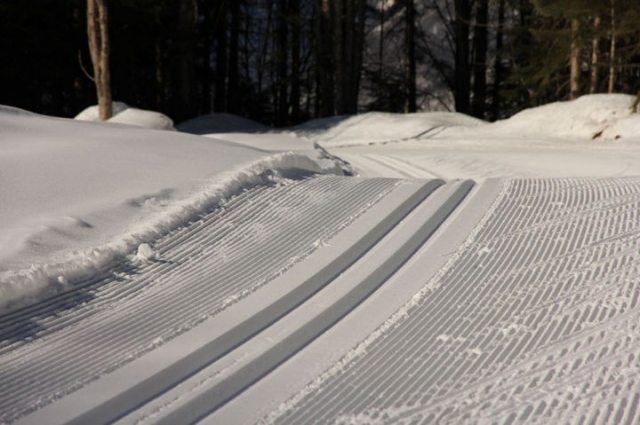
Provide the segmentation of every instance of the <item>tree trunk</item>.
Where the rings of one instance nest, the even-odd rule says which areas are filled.
[[[592,40],[591,62],[590,77],[589,89],[589,93],[592,94],[596,93],[597,89],[598,81],[598,72],[599,52],[600,38],[597,34],[600,26],[601,20],[600,16],[595,16],[593,23],[594,29],[595,34]]]
[[[196,97],[195,43],[195,28],[198,12],[195,8],[195,3],[190,0],[180,0],[179,9],[179,23],[180,29],[179,54],[179,79],[178,83],[179,109],[174,115],[180,121],[191,118],[197,114],[198,104]]]
[[[469,33],[470,11],[470,0],[455,0],[454,4],[455,8],[455,44],[456,48],[455,55],[455,90],[454,94],[456,110],[462,113],[468,113],[470,109],[470,81],[469,58]]]
[[[227,15],[224,3],[220,3],[214,15],[214,25],[216,32],[215,36],[216,42],[216,51],[214,87],[214,112],[225,112],[227,107],[226,91],[227,65],[227,32],[226,28],[227,20]]]
[[[296,124],[300,121],[300,102],[301,94],[300,73],[301,61],[300,57],[302,16],[300,14],[300,0],[290,0],[290,4],[289,8],[291,16],[291,91],[290,95],[291,113],[291,121]]]
[[[98,102],[100,120],[107,120],[113,116],[112,107],[111,82],[109,63],[110,46],[108,32],[108,12],[106,0],[87,0],[87,30],[90,50],[94,72],[94,79]]]
[[[415,7],[414,0],[407,0],[406,10],[405,35],[405,92],[404,113],[411,113],[416,112],[417,108],[416,101],[416,74],[415,51]]]
[[[334,5],[333,16],[334,56],[335,69],[334,73],[335,77],[335,97],[336,111],[338,115],[342,115],[346,114],[346,110],[345,93],[344,89],[345,85],[345,54],[344,31],[344,1],[353,1],[351,0],[331,0]]]
[[[381,0],[380,18],[379,27],[380,27],[379,34],[379,45],[378,60],[379,64],[378,79],[378,98],[380,102],[385,94],[384,79],[385,75],[384,70],[384,43],[385,39],[384,37],[385,33],[384,29],[385,17],[386,0]]]
[[[359,91],[361,78],[364,49],[365,29],[366,7],[366,0],[357,0],[357,25],[354,25],[355,31],[355,47],[353,63],[352,76],[350,83],[350,98],[349,109],[350,113],[354,114],[358,112]]]
[[[212,109],[212,97],[211,93],[212,85],[212,71],[210,63],[210,59],[212,54],[213,34],[213,12],[215,9],[210,3],[203,3],[201,6],[201,12],[202,20],[200,24],[200,35],[202,42],[200,43],[199,54],[202,65],[199,78],[201,85],[201,95],[200,93],[201,102],[200,109],[202,113],[210,113]]]
[[[476,22],[473,39],[474,45],[474,62],[473,67],[474,75],[472,112],[474,116],[482,119],[484,118],[486,95],[486,85],[487,57],[488,39],[487,29],[488,21],[488,0],[476,0],[477,4],[476,17]]]
[[[155,66],[155,104],[156,110],[161,111],[164,109],[165,78],[164,69],[164,50],[161,38],[161,29],[163,25],[162,12],[162,7],[158,4],[154,6],[154,13],[156,32],[154,42]]]
[[[632,106],[632,112],[634,113],[638,113],[638,108],[640,104],[640,91],[638,91],[636,97]]]
[[[500,115],[500,105],[501,101],[500,96],[500,87],[504,78],[503,76],[502,59],[503,38],[505,21],[505,0],[499,0],[498,11],[498,25],[496,33],[496,53],[494,65],[494,71],[495,75],[494,79],[492,97],[492,118],[494,121],[499,119]]]
[[[287,0],[279,0],[277,4],[278,12],[277,18],[278,22],[276,33],[277,43],[276,49],[277,71],[277,84],[278,88],[277,99],[277,112],[276,123],[281,126],[286,125],[288,120],[288,80],[287,76],[288,68],[288,27],[287,23],[288,17],[288,13]]]
[[[573,18],[571,21],[571,38],[570,61],[570,89],[569,98],[570,100],[575,99],[579,96],[580,56],[579,37],[578,33],[579,31],[579,22],[577,18]]]
[[[616,23],[615,4],[615,0],[611,0],[611,23],[610,40],[609,68],[608,89],[609,94],[613,93],[615,84],[616,74],[615,64],[616,56]]]
[[[318,12],[316,26],[316,61],[317,101],[316,113],[318,117],[325,117],[334,115],[334,111],[335,105],[333,91],[333,50],[331,18],[331,13],[330,0],[317,0],[317,6]]]
[[[239,49],[240,15],[240,5],[239,0],[235,0],[231,2],[230,11],[230,18],[231,20],[230,27],[228,61],[228,81],[227,90],[228,96],[227,100],[228,104],[228,111],[236,114],[240,113],[239,102],[239,57],[238,53]]]

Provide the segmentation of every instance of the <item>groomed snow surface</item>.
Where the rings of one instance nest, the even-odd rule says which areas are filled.
[[[418,423],[639,423],[640,407],[640,115],[631,113],[631,95],[594,95],[524,111],[493,125],[457,113],[369,114],[312,121],[286,130],[274,130],[232,115],[212,114],[175,126],[166,116],[116,103],[111,122],[98,123],[96,107],[86,109],[74,120],[45,117],[10,107],[0,106],[0,423],[212,423],[336,423],[349,424]]]

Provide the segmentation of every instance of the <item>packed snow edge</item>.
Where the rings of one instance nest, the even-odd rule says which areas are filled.
[[[167,234],[196,220],[203,214],[216,208],[226,200],[252,187],[277,184],[285,179],[297,178],[311,174],[326,174],[343,175],[344,171],[338,162],[319,154],[315,158],[304,154],[287,152],[274,155],[220,175],[195,194],[157,214],[106,244],[81,252],[74,252],[67,261],[49,264],[34,264],[27,269],[0,273],[0,312],[22,307],[33,303],[48,296],[73,289],[75,284],[85,281],[99,273],[107,271],[119,262],[126,261],[134,264],[154,260],[158,257],[153,248],[154,243]]]

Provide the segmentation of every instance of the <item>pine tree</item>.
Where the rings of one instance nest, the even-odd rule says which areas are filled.
[[[561,36],[569,41],[568,45],[563,43],[554,43],[565,47],[549,50],[560,56],[554,62],[562,67],[564,57],[569,66],[568,77],[568,99],[574,99],[582,93],[581,74],[581,65],[583,53],[591,40],[591,46],[598,45],[592,41],[599,28],[598,20],[605,10],[601,2],[594,2],[590,0],[532,0],[536,10],[544,16],[548,17],[552,27],[549,29],[557,36]],[[538,40],[544,42],[545,35],[545,29],[541,29],[538,33]],[[556,73],[560,71],[557,67],[556,69],[547,69],[547,72]],[[598,66],[597,62],[592,66]]]

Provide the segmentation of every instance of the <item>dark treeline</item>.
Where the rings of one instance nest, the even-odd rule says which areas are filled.
[[[280,127],[314,118],[373,110],[399,112],[448,108],[489,120],[508,116],[524,108],[590,93],[622,92],[636,94],[640,88],[640,8],[637,0],[154,0],[104,0],[109,12],[109,67],[112,98],[139,108],[161,111],[178,122],[208,112],[230,112]],[[70,117],[97,101],[92,60],[87,34],[87,0],[1,0],[0,5],[0,39],[3,63],[0,67],[0,103],[50,115]]]

